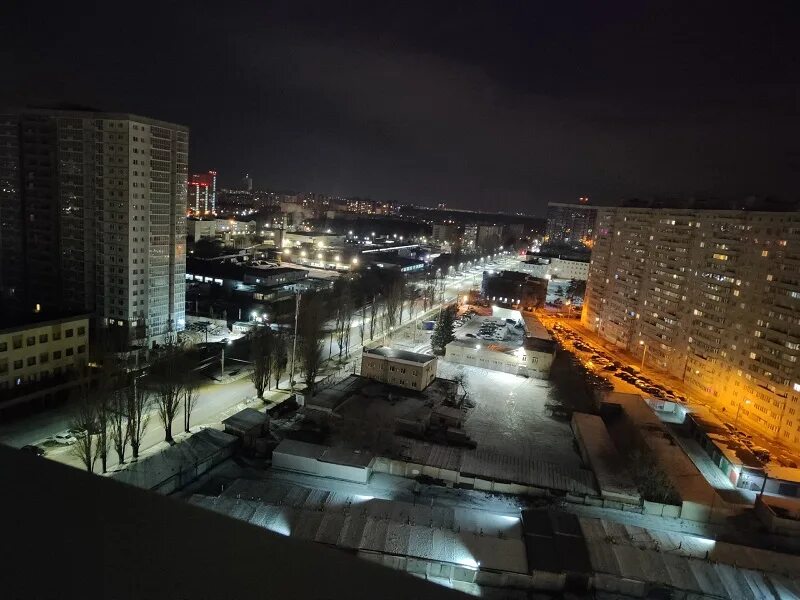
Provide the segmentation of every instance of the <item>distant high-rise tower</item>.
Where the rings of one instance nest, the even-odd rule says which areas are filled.
[[[185,229],[188,128],[134,115],[75,110],[30,109],[0,116],[0,207],[2,263],[0,270],[0,297],[28,312],[34,307],[94,312],[98,325],[125,328],[129,340],[141,342],[159,341],[185,327]]]
[[[252,192],[253,188],[253,181],[251,176],[247,173],[243,176],[242,183],[243,188],[245,191]]]
[[[188,191],[187,195],[188,207],[193,210],[195,214],[214,214],[216,211],[216,189],[217,171],[209,171],[206,173],[190,175],[188,179]]]
[[[574,244],[582,243],[590,245],[594,230],[594,225],[597,215],[597,209],[588,205],[588,198],[579,198],[580,204],[548,203],[546,237],[548,242]]]

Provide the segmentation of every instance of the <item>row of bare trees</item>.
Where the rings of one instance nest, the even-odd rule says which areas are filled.
[[[190,430],[192,413],[197,405],[198,397],[197,385],[191,374],[190,364],[183,349],[178,344],[168,344],[154,363],[146,380],[115,365],[110,356],[104,360],[96,376],[83,378],[78,390],[77,408],[71,426],[78,440],[71,448],[88,472],[93,472],[98,461],[103,473],[107,472],[112,451],[116,454],[118,463],[125,464],[128,446],[134,461],[139,458],[142,441],[150,423],[151,417],[155,413],[164,429],[165,441],[173,445],[172,424],[182,410],[184,432]]]
[[[278,388],[282,376],[286,370],[288,361],[288,352],[289,344],[286,336],[281,333],[274,332],[268,327],[259,327],[253,331],[251,338],[251,355],[253,366],[253,371],[250,378],[256,389],[259,398],[263,398],[264,392],[270,389],[274,378],[275,387]]]

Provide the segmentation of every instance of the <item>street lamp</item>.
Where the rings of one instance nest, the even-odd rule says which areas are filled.
[[[643,352],[640,370],[641,371],[643,372],[645,360],[648,348],[647,344],[642,340],[640,340],[639,343],[643,348]]]
[[[738,404],[734,425],[734,429],[738,429],[738,421],[742,403],[740,400]],[[752,403],[752,401],[748,399],[746,400],[745,400],[744,404],[748,405]]]

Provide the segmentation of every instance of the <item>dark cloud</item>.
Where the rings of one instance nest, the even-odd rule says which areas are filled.
[[[134,20],[122,6],[84,14],[72,5],[44,20],[30,8],[21,11],[0,59],[9,66],[8,100],[66,100],[143,113],[192,126],[192,166],[197,169],[216,167],[230,183],[246,169],[264,186],[428,203],[444,201],[455,206],[541,212],[546,203],[589,195],[602,203],[628,196],[704,194],[727,195],[770,194],[797,196],[800,66],[794,32],[798,24],[793,3],[703,3],[703,7],[634,1],[603,3],[462,2],[454,3],[307,3],[182,5],[171,3],[135,11],[142,16]]]

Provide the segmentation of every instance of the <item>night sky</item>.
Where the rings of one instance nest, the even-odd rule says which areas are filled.
[[[573,201],[586,194],[601,205],[629,197],[776,195],[786,199],[800,197],[800,21],[795,2],[510,2],[329,2],[244,3],[106,2],[99,10],[67,2],[50,13],[55,3],[20,2],[0,19],[0,63],[3,69],[0,102],[14,104],[65,102],[150,116],[191,126],[191,171],[217,168],[224,184],[233,184],[248,170],[259,187],[363,196],[396,201],[543,214],[547,201]]]

